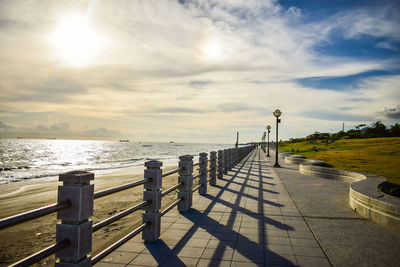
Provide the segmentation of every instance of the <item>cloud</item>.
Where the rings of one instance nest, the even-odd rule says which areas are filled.
[[[43,132],[68,132],[70,127],[70,124],[67,122],[61,122],[50,125],[49,127],[44,125],[36,125],[36,130]]]
[[[0,130],[2,131],[6,131],[11,130],[15,127],[6,124],[0,121]]]
[[[88,1],[68,1],[64,3],[44,0],[40,5],[27,1],[0,1],[0,104],[6,112],[1,114],[2,122],[23,125],[34,131],[70,132],[87,136],[116,136],[119,132],[111,129],[118,129],[133,136],[144,135],[155,127],[176,137],[187,138],[185,131],[206,133],[210,136],[228,136],[235,128],[246,127],[248,136],[259,135],[256,124],[263,133],[265,123],[271,124],[273,110],[280,107],[283,112],[282,128],[287,127],[287,134],[313,131],[312,127],[332,127],[336,119],[351,120],[373,118],[381,107],[397,105],[399,97],[398,57],[399,23],[397,9],[386,5],[372,9],[359,6],[334,9],[342,11],[318,16],[313,13],[311,17],[298,7],[283,8],[277,1],[186,0],[181,1],[94,1],[88,12]],[[61,18],[71,14],[86,14],[99,34],[107,39],[109,45],[88,65],[81,68],[72,68],[63,64],[58,52],[48,40]],[[336,43],[344,39],[360,41],[372,40],[368,46],[384,48],[390,57],[359,58],[350,54],[345,56],[319,50],[321,46],[330,45],[337,51]],[[32,111],[49,114],[54,113],[60,114],[60,121],[68,121],[68,125],[62,125],[56,120],[47,120],[36,117],[32,121]],[[87,123],[90,131],[80,132]],[[13,119],[20,113],[18,124]],[[367,76],[372,71],[380,72]]]
[[[207,111],[203,110],[190,108],[181,108],[177,107],[175,108],[163,108],[154,110],[154,113],[173,113],[171,114],[178,113],[198,113],[203,113]]]
[[[188,84],[191,86],[194,87],[202,87],[207,86],[213,83],[213,81],[209,80],[205,80],[201,81],[192,81]]]
[[[373,116],[364,115],[360,114],[353,114],[334,112],[327,112],[319,110],[308,110],[310,111],[301,112],[300,115],[310,118],[311,118],[336,121],[340,122],[341,121],[371,121],[375,119],[375,117]]]
[[[392,119],[400,119],[400,105],[395,106],[397,107],[385,107],[383,111],[379,112],[378,111],[378,115],[380,115],[387,118]]]
[[[99,128],[97,128],[92,130],[84,131],[83,134],[85,136],[91,137],[106,138],[118,137],[122,136],[122,133],[120,131],[114,130],[109,130],[103,127]]]

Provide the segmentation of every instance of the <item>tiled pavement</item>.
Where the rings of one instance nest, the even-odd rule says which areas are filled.
[[[162,233],[159,240],[151,243],[143,242],[139,234],[95,265],[112,267],[123,266],[234,266],[330,266],[329,262],[299,211],[272,167],[272,161],[267,159],[260,150],[254,150],[247,158],[240,163],[212,188],[210,185],[206,196],[199,196],[196,192],[193,197],[193,206],[189,212],[181,214],[175,210],[168,212],[162,219]]]

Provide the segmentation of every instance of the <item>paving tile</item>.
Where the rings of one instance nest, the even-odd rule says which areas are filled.
[[[325,257],[325,255],[320,247],[311,247],[297,246],[293,246],[294,253],[295,255],[317,257]]]
[[[165,262],[168,257],[169,256],[164,255],[160,255],[144,254],[140,254],[134,259],[130,262],[128,266],[157,266],[161,265]]]
[[[288,232],[289,231],[283,230],[271,230],[267,229],[266,232],[266,238],[268,239],[269,236],[274,237],[289,237]]]
[[[209,239],[202,239],[194,238],[190,238],[190,240],[184,245],[188,247],[192,247],[205,248],[207,246]]]
[[[177,256],[175,255],[170,255],[167,259],[162,265],[162,266],[169,267],[183,267],[187,266],[190,267],[192,266],[195,267],[199,260],[198,258]]]
[[[239,234],[235,232],[231,232],[221,233],[215,232],[213,235],[212,239],[225,240],[236,240],[238,235]]]
[[[212,239],[208,242],[207,247],[208,248],[217,248],[219,246],[225,246],[230,248],[234,248],[237,242],[237,240],[220,240]]]
[[[116,263],[127,264],[133,260],[133,259],[139,255],[139,253],[131,252],[118,251],[114,251],[102,260],[104,262],[111,262]]]
[[[239,251],[235,250],[232,259],[232,261],[252,262],[255,263],[263,263],[264,261],[264,253],[259,253],[244,251]]]
[[[261,244],[263,243],[263,239],[264,239],[262,235],[258,235],[244,234],[240,234],[238,237],[238,242],[252,242],[256,243]]]
[[[255,252],[262,253],[264,249],[264,245],[263,244],[259,244],[254,242],[242,242],[238,240],[238,241],[236,244],[235,249],[239,251],[239,252],[244,251],[251,251]]]
[[[256,263],[248,262],[236,261],[232,261],[230,266],[233,267],[251,267],[260,266],[264,266],[264,264],[262,263]]]
[[[225,267],[229,267],[230,265],[230,261],[224,261],[208,259],[200,259],[197,265],[198,266],[205,266],[209,267],[216,266],[216,267],[220,266]]]
[[[297,246],[314,247],[318,248],[320,247],[316,240],[314,239],[308,239],[294,238],[290,238],[290,242],[291,242],[293,246]]]
[[[219,246],[221,247],[213,248],[206,248],[201,256],[201,258],[205,259],[222,260],[231,260],[234,250],[234,249],[224,246]]]
[[[280,255],[294,255],[294,253],[293,249],[291,245],[283,245],[267,244],[267,250],[270,252]]]
[[[279,266],[296,266],[297,264],[296,257],[293,255],[281,255],[270,253],[266,253],[265,256],[265,265],[268,266],[276,265]]]
[[[325,257],[312,257],[300,256],[296,256],[297,261],[299,266],[310,267],[330,267],[331,265]]]
[[[141,252],[145,247],[144,242],[133,242],[130,240],[118,248],[117,249],[116,251],[135,252]]]
[[[105,262],[101,261],[101,262],[96,263],[96,266],[103,267],[123,267],[127,264],[115,263],[109,262]]]
[[[309,231],[308,232],[296,231],[288,231],[288,234],[290,238],[296,238],[311,239],[315,239],[314,235]]]
[[[264,241],[264,242],[267,246],[269,244],[278,245],[291,245],[290,239],[287,237],[280,237],[268,236]]]
[[[204,250],[204,248],[194,247],[183,247],[181,250],[177,251],[173,251],[173,254],[176,255],[186,257],[191,257],[200,258]]]

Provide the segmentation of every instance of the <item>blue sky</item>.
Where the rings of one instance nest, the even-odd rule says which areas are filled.
[[[400,5],[398,1],[351,1],[195,0],[129,1],[77,0],[64,2],[43,0],[40,5],[24,0],[0,1],[0,136],[80,138],[126,138],[151,141],[234,142],[238,130],[243,141],[260,139],[267,124],[275,125],[272,113],[277,107],[282,110],[281,138],[303,137],[315,131],[335,132],[341,130],[342,122],[347,130],[361,123],[369,124],[379,119],[389,126],[400,121]]]

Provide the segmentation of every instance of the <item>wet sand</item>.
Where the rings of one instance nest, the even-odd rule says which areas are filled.
[[[15,262],[54,243],[55,241],[55,226],[58,221],[55,214],[51,214],[41,218],[20,224],[0,231],[0,266],[5,266]],[[4,218],[10,216],[57,202],[57,187],[62,183],[57,181],[40,182],[24,181],[25,182],[13,183],[0,186],[0,218]],[[104,197],[95,200],[93,222],[96,223],[107,218],[136,204],[142,200],[143,185],[130,189]],[[107,226],[93,234],[93,254],[97,253],[119,239],[132,230],[141,223],[141,215],[142,211],[139,210],[122,219],[119,220],[112,224]],[[96,175],[94,183],[96,192],[104,189],[139,180],[143,178],[143,167],[138,168],[130,168],[111,172],[106,174]],[[177,184],[177,174],[163,178],[163,190]],[[163,198],[163,206],[166,206],[178,198],[176,193],[172,193]],[[54,255],[48,259],[43,260],[40,265],[45,266],[52,266],[54,261]],[[164,167],[164,171],[172,169],[177,167]]]

